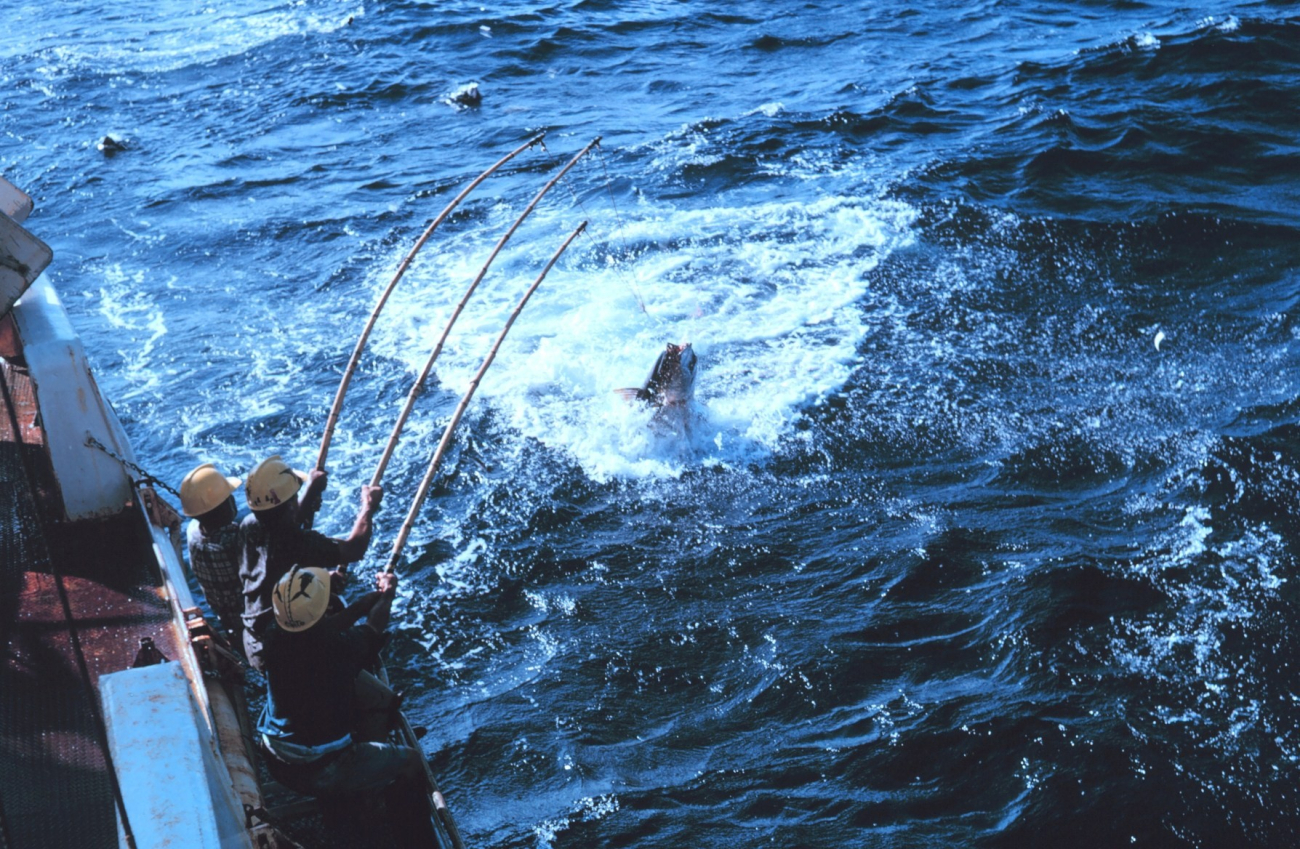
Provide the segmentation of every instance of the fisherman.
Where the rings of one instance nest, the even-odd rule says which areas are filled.
[[[246,484],[246,500],[252,512],[241,524],[240,576],[242,581],[244,641],[246,657],[255,669],[262,670],[262,636],[273,619],[272,592],[277,582],[295,566],[333,569],[361,559],[369,545],[372,532],[372,518],[382,500],[382,487],[366,486],[361,487],[360,508],[349,536],[343,539],[334,539],[304,527],[318,508],[327,479],[323,471],[315,471],[310,474],[293,470],[276,455],[262,462],[249,473]],[[343,572],[335,572],[334,588],[337,593],[344,580]],[[300,501],[299,490],[305,482],[306,486]]]
[[[243,484],[238,478],[225,476],[211,463],[204,463],[189,472],[180,485],[180,497],[183,514],[191,519],[186,534],[190,568],[201,585],[206,599],[235,646],[242,646],[243,583],[240,574],[240,540],[234,491]]]
[[[346,803],[355,793],[383,789],[391,829],[402,846],[433,846],[422,752],[418,749],[386,741],[394,710],[378,725],[368,722],[358,704],[358,693],[381,649],[398,580],[394,572],[379,572],[376,591],[367,594],[339,614],[326,616],[331,594],[331,575],[322,568],[295,565],[275,584],[272,595],[273,622],[264,633],[263,667],[267,680],[267,701],[258,721],[259,741],[271,776],[296,792]]]

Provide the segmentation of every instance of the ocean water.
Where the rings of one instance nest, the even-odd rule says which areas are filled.
[[[428,242],[382,314],[335,434],[322,530],[343,534],[410,385],[464,289],[503,233],[560,165],[598,135],[602,142],[544,199],[503,251],[453,331],[385,479],[386,505],[364,573],[382,564],[444,425],[519,295],[574,226],[590,223],[528,304],[477,394],[408,546],[390,660],[461,827],[473,847],[1294,846],[1300,838],[1300,695],[1296,505],[1300,490],[1300,233],[1300,4],[1277,2],[684,2],[434,3],[415,0],[240,0],[130,4],[4,0],[0,72],[0,170],[38,200],[30,226],[54,247],[53,279],[146,469],[174,483],[202,460],[240,475],[271,452],[310,466],[338,379],[371,306],[425,226],[466,182],[536,132],[548,136],[481,186]],[[688,341],[701,356],[690,437],[659,436],[612,390],[640,384],[664,343]],[[455,106],[450,95],[476,82],[480,106]],[[96,144],[111,133],[127,150],[108,156]]]

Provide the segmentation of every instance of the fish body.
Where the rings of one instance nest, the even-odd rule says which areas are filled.
[[[645,383],[640,388],[627,388],[614,390],[628,402],[641,402],[656,409],[650,423],[651,429],[662,436],[679,435],[690,437],[691,421],[690,405],[693,398],[694,383],[698,359],[689,342],[681,345],[669,343],[659,355]]]
[[[660,353],[645,383],[639,388],[628,388],[615,390],[620,396],[629,401],[640,401],[657,408],[684,406],[692,400],[696,367],[698,359],[689,342],[681,345],[669,343],[664,351]]]

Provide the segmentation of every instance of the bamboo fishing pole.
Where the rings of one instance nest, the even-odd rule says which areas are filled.
[[[454,849],[466,849],[455,819],[437,782],[427,758],[421,757],[429,793],[429,798],[440,821],[451,840]],[[416,734],[404,712],[399,710],[397,714],[397,730],[406,745],[418,751],[422,751]],[[383,684],[391,688],[386,666],[381,665],[379,669],[379,677]]]
[[[535,136],[500,159],[471,182],[450,202],[425,230],[406,256],[376,303],[360,336],[344,372],[325,426],[315,468],[320,471],[324,469],[327,455],[340,414],[344,398],[364,348],[380,313],[396,285],[403,276],[416,255],[441,223],[453,212],[468,194],[503,165],[518,154],[542,141],[545,136],[545,131]]]
[[[453,311],[441,335],[409,393],[370,483],[371,487],[379,485],[393,454],[399,437],[428,376],[455,322],[502,248],[550,189],[586,154],[600,142],[599,135],[571,159],[537,194],[509,229],[499,240],[478,274],[470,285]]]
[[[525,293],[511,314],[482,365],[472,380],[446,428],[410,508],[397,538],[385,569],[390,572],[394,570],[421,507],[444,455],[451,442],[454,432],[485,373],[494,360],[507,333],[530,298],[559,258],[572,242],[586,227],[588,222],[583,221],[568,237],[551,258],[542,271]]]

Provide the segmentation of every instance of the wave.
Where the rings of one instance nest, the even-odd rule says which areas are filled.
[[[57,33],[50,34],[48,45],[42,36],[13,45],[18,50],[0,48],[0,54],[12,59],[22,55],[38,57],[46,63],[46,75],[58,77],[68,73],[104,75],[165,73],[218,62],[247,54],[286,37],[329,34],[341,30],[366,11],[358,0],[304,0],[270,5],[261,2],[225,3],[214,6],[159,5],[143,16],[139,6],[98,4],[84,9],[69,8],[65,26],[84,18],[85,27],[75,43],[69,43]]]

